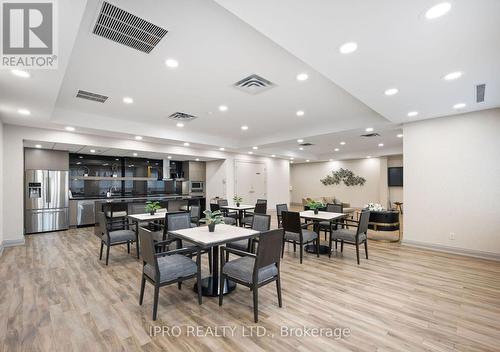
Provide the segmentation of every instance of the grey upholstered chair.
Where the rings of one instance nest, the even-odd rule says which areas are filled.
[[[220,207],[229,205],[228,204],[228,200],[226,199],[219,199],[217,202],[218,206],[219,204],[219,209],[223,212],[224,216],[229,218],[233,218],[237,221],[239,217],[239,213],[236,211],[230,211],[226,209],[220,209]],[[225,219],[226,225],[227,223]]]
[[[237,223],[237,221],[235,217],[228,217],[224,216],[224,223],[228,225],[236,225]],[[211,203],[210,205],[210,209],[212,212],[220,210],[220,208],[219,204]]]
[[[327,233],[330,233],[332,230],[333,222],[329,221],[322,221],[318,223],[319,228],[319,232],[324,231],[325,233],[325,241],[327,238]],[[325,211],[328,212],[339,213],[343,213],[343,205],[341,204],[327,203]]]
[[[201,207],[198,205],[191,205],[190,208],[190,213],[191,221],[192,225],[199,226],[199,222],[201,218]]]
[[[277,204],[276,207],[277,218],[278,228],[281,228],[282,226],[282,212],[284,211],[288,211],[288,205],[286,204]]]
[[[130,243],[137,241],[137,236],[135,232],[127,228],[118,230],[111,230],[112,225],[108,220],[108,219],[103,212],[98,212],[97,217],[98,225],[101,230],[101,238],[100,255],[99,259],[102,260],[103,248],[106,244],[106,265],[108,265],[110,248],[112,246],[124,244],[127,244],[127,250],[130,254]]]
[[[251,227],[253,222],[253,214],[263,214],[265,215],[267,211],[267,201],[263,202],[262,201],[255,204],[254,210],[250,215],[243,217],[242,222],[244,227]]]
[[[271,216],[263,214],[256,214],[253,216],[252,229],[261,232],[265,232],[270,230]],[[253,252],[254,245],[254,241],[259,241],[256,239],[250,239],[246,240],[241,240],[227,243],[226,247],[248,252]],[[229,259],[229,251],[227,254],[226,261],[230,260]]]
[[[155,248],[152,237],[151,232],[143,227],[139,227],[139,232],[142,260],[143,258],[143,265],[139,304],[142,306],[146,281],[149,281],[154,287],[153,320],[156,320],[159,295],[159,288],[174,283],[178,283],[178,288],[181,289],[181,285],[183,281],[196,277],[198,281],[198,303],[202,305],[200,252],[193,248],[182,248],[160,253],[155,253]],[[190,258],[185,254],[196,255],[196,263]]]
[[[254,321],[258,323],[258,289],[263,286],[276,281],[279,308],[282,307],[280,272],[280,254],[283,238],[284,229],[277,229],[262,233],[259,246],[256,254],[248,253],[235,249],[225,247],[221,247],[221,268],[219,298],[219,305],[222,306],[223,300],[223,291],[224,279],[227,278],[238,283],[251,288],[253,295]],[[242,257],[226,263],[225,258],[225,252],[229,252]]]
[[[285,233],[283,238],[283,242],[289,242],[293,243],[294,251],[295,253],[296,249],[296,245],[299,244],[300,258],[300,262],[302,265],[303,257],[303,246],[308,243],[315,242],[317,249],[317,255],[319,258],[319,237],[317,233],[313,231],[304,228],[300,218],[300,213],[296,212],[284,211],[282,213],[282,222]],[[282,257],[284,250],[284,243],[283,243],[282,252]]]
[[[369,210],[363,210],[360,215],[359,221],[357,221],[350,219],[343,220],[351,226],[356,228],[356,230],[341,228],[333,231],[332,230],[329,243],[330,253],[331,256],[332,241],[341,241],[341,252],[343,252],[343,247],[344,243],[355,245],[356,249],[357,261],[358,266],[360,264],[359,249],[359,245],[364,244],[365,252],[366,259],[368,259],[368,253],[367,242],[368,240],[367,235],[370,212]],[[353,225],[349,223],[355,223]]]

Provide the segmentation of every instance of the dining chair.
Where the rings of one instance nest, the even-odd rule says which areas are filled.
[[[253,218],[252,227],[253,230],[258,231],[262,233],[270,230],[271,216],[263,214],[255,214]],[[253,247],[254,249],[254,243],[259,240],[255,238],[256,239],[241,240],[227,243],[226,247],[248,252],[254,252]],[[229,259],[229,251],[227,254],[226,261],[230,260]]]
[[[239,213],[236,211],[230,211],[227,209],[222,209],[222,213],[223,212],[225,217],[231,217],[237,220],[239,217]],[[228,206],[228,200],[226,199],[218,199],[217,203],[219,206],[220,207],[224,206]]]
[[[250,288],[253,294],[254,323],[258,323],[258,296],[259,288],[276,280],[276,285],[279,307],[282,308],[282,302],[280,272],[280,253],[282,245],[284,232],[282,228],[261,233],[261,240],[256,254],[246,252],[231,248],[221,247],[221,267],[219,297],[219,306],[223,305],[223,286],[226,278]],[[224,256],[228,252],[239,255],[241,257],[227,263]]]
[[[228,225],[236,225],[237,223],[237,222],[236,218],[232,217],[228,217],[224,216],[224,223]],[[219,204],[214,203],[210,203],[210,208],[211,212],[214,212],[220,210],[220,208]]]
[[[278,228],[281,228],[282,226],[282,212],[284,211],[288,211],[288,205],[286,204],[276,204],[276,208],[277,218]]]
[[[320,221],[318,224],[319,228],[319,232],[324,231],[325,235],[325,240],[327,240],[327,234],[331,232],[332,230],[333,222],[329,221]],[[339,213],[343,213],[343,205],[341,204],[328,203],[326,206],[325,211],[328,212]],[[338,223],[338,221],[335,222]]]
[[[130,244],[137,240],[136,233],[128,228],[117,230],[112,230],[112,225],[108,220],[108,219],[103,212],[97,212],[97,219],[101,233],[101,240],[100,253],[99,260],[102,260],[103,248],[106,244],[106,265],[108,265],[110,249],[113,246],[125,244],[127,245],[127,252],[130,253]]]
[[[252,215],[245,216],[242,220],[243,226],[246,227],[251,227],[253,222],[253,214],[260,214],[265,215],[267,211],[267,201],[265,202],[258,202],[255,204],[254,211],[250,214]]]
[[[196,277],[198,284],[198,303],[202,305],[201,278],[201,265],[200,252],[195,248],[181,248],[159,253],[155,253],[155,248],[150,231],[140,226],[139,235],[143,265],[139,304],[143,304],[145,285],[146,281],[150,282],[154,287],[153,320],[157,320],[157,311],[159,296],[159,287],[166,286],[177,282],[180,290],[183,281]],[[185,255],[196,255],[196,262]]]
[[[122,230],[128,228],[127,220],[128,212],[128,204],[125,202],[118,202],[114,203],[112,202],[110,203],[103,204],[102,209],[108,222],[109,229],[112,231],[115,230]]]
[[[191,205],[190,208],[190,210],[191,224],[195,225],[196,227],[199,226],[199,222],[201,218],[201,207],[198,205]]]
[[[360,264],[359,249],[359,245],[364,244],[365,254],[367,260],[368,258],[368,249],[367,244],[368,240],[367,235],[370,212],[369,210],[363,210],[361,213],[358,221],[350,219],[343,219],[351,227],[355,227],[357,230],[342,228],[332,231],[331,234],[329,244],[329,254],[331,257],[332,243],[333,240],[341,242],[341,252],[343,252],[343,247],[344,243],[348,244],[355,245],[356,249],[357,261],[358,266]]]
[[[296,245],[299,244],[300,258],[300,262],[302,265],[303,259],[303,246],[308,243],[315,242],[317,249],[317,255],[319,258],[319,235],[315,232],[305,228],[303,226],[301,223],[300,212],[282,211],[282,220],[283,228],[285,232],[283,237],[282,256],[283,258],[284,250],[284,246],[285,242],[293,243],[294,252],[296,252]]]

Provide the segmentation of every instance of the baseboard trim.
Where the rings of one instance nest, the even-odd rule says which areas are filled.
[[[497,261],[500,261],[500,254],[475,250],[460,248],[430,243],[411,240],[403,239],[402,244],[403,245],[425,249],[442,252],[460,255],[465,256],[478,258]]]
[[[0,256],[1,256],[5,248],[10,247],[23,245],[25,244],[25,240],[23,237],[22,239],[12,240],[4,240],[4,241],[0,243]]]

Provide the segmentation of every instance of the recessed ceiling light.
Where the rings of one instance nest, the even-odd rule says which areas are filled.
[[[177,60],[173,59],[167,59],[165,62],[166,66],[170,68],[177,68],[179,64]]]
[[[291,156],[290,160],[294,160],[293,156],[292,158]]]
[[[167,156],[167,159],[172,159],[172,156]]]
[[[302,110],[298,110],[296,113],[297,116],[304,116],[305,112]]]
[[[25,116],[32,114],[31,113],[29,110],[25,109],[18,109],[18,111],[17,112],[22,115],[26,115]]]
[[[183,145],[187,147],[190,146],[190,143],[186,142],[184,142]]]
[[[198,158],[196,158],[195,161],[200,161],[200,159]]]
[[[95,149],[91,149],[90,152],[90,153],[94,153],[97,151]]]
[[[408,112],[407,116],[410,117],[414,117],[418,115],[418,112],[416,111],[410,111],[412,112]]]
[[[141,136],[135,136],[135,139],[138,140],[143,140],[143,137]]]
[[[467,106],[466,105],[465,103],[458,103],[454,105],[453,108],[456,109],[461,109]]]
[[[245,130],[244,131],[248,130],[248,126],[244,125],[242,127],[241,125],[241,130]]]
[[[337,152],[341,149],[338,148],[335,148],[334,151]]]
[[[35,147],[38,148],[42,148],[42,145],[38,144],[36,144]]]
[[[116,161],[119,161],[119,158],[115,158]]]
[[[66,131],[70,131],[71,132],[75,131],[75,128],[71,126],[66,126],[65,129]]]
[[[259,147],[255,146],[251,148],[254,150],[257,150],[258,148]]]
[[[298,81],[304,81],[308,79],[308,74],[306,73],[301,73],[296,76],[296,77]]]
[[[357,50],[357,43],[353,42],[349,42],[340,46],[339,51],[343,54],[348,54],[353,52]]]
[[[228,109],[228,107],[224,105],[220,105],[219,108],[220,111],[227,111]]]
[[[218,149],[221,151],[224,151],[225,149],[226,148],[222,147]]]
[[[293,164],[295,162],[291,161],[290,160],[290,164]]]
[[[385,145],[383,143],[379,143],[378,146],[378,147],[382,147]]]
[[[396,94],[400,91],[396,88],[391,88],[387,89],[384,93],[386,94],[384,95],[391,96]]]
[[[303,147],[299,147],[299,150],[304,150],[304,148]]]
[[[133,102],[133,98],[129,97],[124,97],[123,100],[124,103],[128,104],[132,104]]]
[[[429,9],[426,11],[425,16],[427,19],[434,19],[442,16],[446,14],[451,8],[451,4],[447,2],[443,2],[433,6]]]
[[[134,151],[133,156],[138,156],[138,153],[135,153]]]
[[[298,139],[297,142],[299,143],[303,143],[304,141],[304,139]]]
[[[370,159],[372,157],[370,156],[366,156],[367,159]]]
[[[371,132],[375,129],[371,127],[367,128],[364,130],[367,132]]]
[[[10,72],[16,76],[24,78],[28,78],[30,77],[30,73],[26,71],[16,69],[12,69],[14,70],[10,70],[12,71]]]
[[[248,154],[253,154],[253,152],[251,151],[249,151]]]
[[[83,156],[79,156],[79,159],[83,159]],[[116,160],[118,160],[117,158]]]
[[[397,138],[403,138],[403,134],[397,134]]]
[[[184,123],[179,122],[175,125],[180,128],[184,127]]]
[[[347,143],[345,141],[341,141],[340,144],[340,145],[344,145]]]
[[[462,72],[458,71],[454,72],[452,72],[445,75],[443,78],[448,81],[453,80],[460,78],[463,74]]]
[[[272,155],[270,156],[274,158],[277,156],[274,154]]]
[[[310,162],[309,158],[308,160],[307,158],[306,162]]]

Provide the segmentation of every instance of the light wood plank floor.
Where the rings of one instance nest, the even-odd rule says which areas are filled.
[[[193,280],[185,283],[180,291],[174,286],[161,289],[157,322],[151,321],[153,289],[147,284],[144,305],[138,306],[141,264],[133,255],[127,255],[125,246],[112,248],[109,266],[98,260],[99,242],[90,228],[27,236],[26,245],[6,249],[0,259],[0,351],[137,351],[212,351],[475,351],[500,351],[500,263],[429,251],[374,241],[369,242],[370,260],[363,259],[360,266],[356,265],[355,254],[351,246],[331,257],[306,254],[302,266],[290,245],[286,247],[282,268],[283,308],[278,308],[275,287],[270,285],[260,290],[260,326],[266,329],[264,337],[250,336],[250,330],[242,330],[253,325],[251,292],[241,286],[225,298],[223,307],[219,307],[216,299],[204,297],[203,305],[199,306],[192,288]],[[281,327],[297,327],[349,328],[350,336],[339,339],[328,337],[300,337],[280,336]],[[187,337],[188,326],[203,326],[206,333],[218,326],[235,327],[234,337],[229,333],[224,337]],[[179,326],[182,330],[180,336],[151,336],[150,331],[156,326],[168,328]]]

